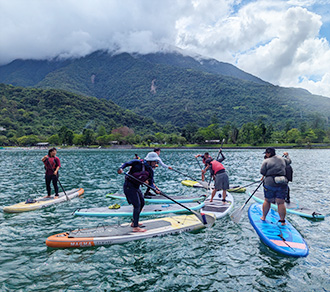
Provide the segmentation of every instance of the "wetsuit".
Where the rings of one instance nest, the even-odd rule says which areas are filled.
[[[123,189],[128,203],[133,205],[133,227],[138,227],[139,217],[140,213],[143,208],[145,203],[143,195],[140,189],[140,183],[126,175]],[[155,188],[153,179],[154,173],[152,167],[144,160],[133,159],[133,160],[124,163],[120,168],[123,169],[127,167],[127,166],[131,166],[129,174],[144,182],[148,180],[148,184]]]

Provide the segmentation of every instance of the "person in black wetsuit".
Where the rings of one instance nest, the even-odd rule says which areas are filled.
[[[58,187],[57,183],[59,174],[58,173],[59,169],[61,166],[60,161],[58,157],[56,157],[57,152],[56,148],[52,148],[48,150],[48,155],[44,156],[41,160],[43,161],[45,168],[46,172],[45,173],[45,179],[47,192],[47,196],[44,197],[46,198],[50,198],[51,196],[51,189],[50,185],[52,181],[54,187],[55,193],[55,198],[56,200],[59,196]]]
[[[129,174],[139,180],[148,184],[156,189],[158,194],[159,192],[157,188],[154,184],[154,173],[153,169],[158,161],[158,156],[155,152],[150,152],[145,158],[144,160],[133,159],[133,160],[123,163],[118,170],[118,174],[123,173],[123,169],[130,165]],[[133,228],[133,232],[145,232],[147,229],[141,228],[141,224],[139,224],[139,219],[140,213],[143,208],[145,203],[143,195],[140,189],[141,183],[134,179],[127,176],[126,175],[123,189],[128,203],[133,205],[133,221],[131,225]]]

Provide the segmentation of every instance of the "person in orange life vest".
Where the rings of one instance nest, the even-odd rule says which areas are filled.
[[[205,151],[204,155],[201,154],[195,155],[195,158],[202,157],[203,161],[203,163],[206,167],[206,161],[207,159],[211,159],[212,161],[212,158],[207,151],[206,153]],[[204,173],[202,169],[202,181],[206,180],[205,179],[205,171]]]
[[[222,190],[223,190],[222,196],[222,200],[225,205],[227,193],[226,195],[227,188],[228,190],[229,188],[229,178],[222,163],[221,162],[226,159],[225,158],[221,150],[220,149],[220,153],[222,157],[218,160],[207,159],[205,162],[206,166],[204,170],[203,169],[204,174],[209,168],[211,173],[211,174],[214,178],[215,183],[214,188],[212,192],[210,202],[212,202],[215,195],[217,191]]]
[[[57,185],[59,173],[58,173],[60,166],[61,168],[60,159],[56,156],[57,152],[56,148],[52,148],[48,150],[48,155],[44,156],[41,160],[44,162],[46,172],[45,173],[45,180],[46,184],[47,196],[44,197],[46,198],[50,198],[51,196],[51,190],[50,183],[52,182],[54,187],[55,193],[55,198],[56,200],[59,196],[58,189],[58,185]]]

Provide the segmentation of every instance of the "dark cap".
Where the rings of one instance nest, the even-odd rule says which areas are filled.
[[[275,150],[276,149],[272,147],[268,147],[268,149],[267,147],[264,153],[264,154],[269,153],[273,156],[276,154]]]
[[[209,158],[205,160],[205,164],[207,165],[211,163],[212,159],[210,158]]]

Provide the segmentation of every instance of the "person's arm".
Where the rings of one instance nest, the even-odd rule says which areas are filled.
[[[164,163],[163,162],[159,156],[158,158],[158,162],[162,167],[166,168],[170,168],[170,166],[169,166]]]
[[[222,151],[221,149],[220,153],[222,157],[217,160],[217,161],[221,163],[223,161],[226,159],[222,152]]]
[[[44,162],[48,159],[48,155],[46,155],[41,159],[42,161],[43,162],[46,163]]]
[[[264,176],[262,177],[266,176],[267,172],[267,161],[265,160],[262,164],[260,171],[260,173]]]
[[[57,175],[58,172],[60,167],[61,167],[60,161],[58,157],[56,157],[55,156],[54,161],[56,160],[57,164],[56,162],[57,166],[54,172],[54,175]]]
[[[119,174],[123,173],[123,169],[127,167],[128,166],[133,166],[133,165],[136,161],[140,161],[135,159],[124,163],[118,168],[117,173]]]

